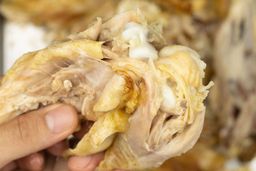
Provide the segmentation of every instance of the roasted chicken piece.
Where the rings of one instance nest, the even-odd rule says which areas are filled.
[[[81,115],[81,120],[89,120],[94,122],[88,133],[86,133],[76,147],[65,152],[64,156],[77,155],[87,155],[106,150],[105,157],[98,169],[103,170],[111,170],[115,168],[128,169],[132,170],[150,168],[159,166],[166,160],[172,157],[180,155],[193,147],[200,135],[203,126],[205,110],[203,102],[207,95],[208,89],[212,83],[205,87],[202,82],[204,75],[205,63],[201,61],[199,55],[194,51],[186,47],[166,45],[161,33],[152,26],[139,11],[131,11],[117,15],[103,24],[100,18],[90,27],[83,32],[72,35],[66,41],[53,44],[44,49],[23,55],[5,75],[0,88],[0,122],[2,123],[26,112],[48,105],[56,103],[66,103],[74,106]]]

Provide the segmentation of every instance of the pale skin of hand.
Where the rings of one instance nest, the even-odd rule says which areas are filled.
[[[0,149],[1,153],[0,162],[0,170],[5,171],[10,171],[14,170],[18,167],[30,171],[39,171],[43,169],[45,160],[42,152],[39,151],[46,149],[52,154],[56,156],[61,155],[63,151],[67,148],[63,140],[73,133],[77,127],[78,123],[78,116],[74,108],[66,105],[58,104],[22,115],[4,124],[0,125]],[[81,157],[72,157],[69,159],[67,164],[70,171],[93,171],[103,158],[103,154],[96,154],[91,156]]]

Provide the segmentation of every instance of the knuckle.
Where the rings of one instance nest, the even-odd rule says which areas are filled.
[[[26,143],[33,143],[36,139],[35,140],[36,132],[40,131],[39,126],[38,119],[36,119],[28,120],[26,117],[22,116],[16,119],[16,124],[15,122],[16,128],[16,135],[19,141]]]

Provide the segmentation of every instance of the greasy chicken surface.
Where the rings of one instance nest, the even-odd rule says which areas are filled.
[[[148,22],[139,11],[130,11],[116,16],[103,24],[100,18],[89,28],[83,32],[70,36],[66,41],[54,44],[44,49],[23,55],[6,74],[2,81],[0,89],[0,122],[5,122],[23,113],[54,103],[65,103],[73,105],[81,115],[81,120],[90,120],[95,123],[74,148],[66,151],[65,155],[87,155],[106,150],[105,157],[98,169],[103,170],[110,170],[115,168],[130,169],[142,169],[160,166],[165,160],[180,155],[191,149],[198,139],[202,129],[204,118],[205,108],[203,102],[207,95],[209,86],[204,86],[202,82],[206,65],[200,59],[199,55],[191,49],[181,46],[167,46],[161,32]]]

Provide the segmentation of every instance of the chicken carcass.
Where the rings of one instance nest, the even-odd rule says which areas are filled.
[[[75,147],[65,152],[65,156],[76,155],[82,156],[106,151],[104,159],[99,166],[98,170],[111,170],[115,168],[128,169],[142,169],[156,167],[160,165],[169,158],[180,155],[193,147],[200,135],[204,120],[205,107],[202,101],[206,98],[210,85],[204,86],[202,82],[204,75],[205,63],[201,61],[199,55],[194,51],[184,46],[170,46],[166,45],[160,31],[147,22],[140,11],[130,11],[118,15],[104,23],[100,18],[89,28],[83,32],[71,36],[65,41],[53,44],[44,49],[23,55],[4,76],[0,90],[0,122],[2,123],[27,112],[48,105],[56,103],[65,103],[74,106],[80,114],[82,120],[89,120],[95,122],[90,129]]]

